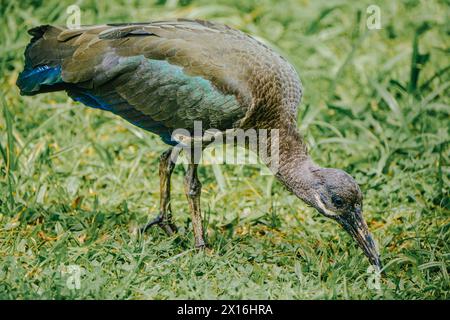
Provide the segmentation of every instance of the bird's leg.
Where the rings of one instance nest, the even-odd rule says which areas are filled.
[[[158,216],[143,227],[140,231],[145,232],[149,228],[154,225],[158,225],[169,235],[171,235],[178,231],[172,220],[172,217],[170,201],[170,193],[171,185],[170,183],[171,175],[175,166],[176,160],[179,150],[171,148],[162,153],[160,157],[159,169],[160,185],[160,212]]]
[[[205,248],[206,244],[204,240],[203,233],[203,229],[201,213],[200,205],[201,185],[197,175],[197,170],[198,164],[190,163],[185,177],[184,186],[192,217],[192,221],[195,241],[195,246],[198,248]]]

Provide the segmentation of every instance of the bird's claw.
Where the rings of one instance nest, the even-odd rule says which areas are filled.
[[[210,254],[214,251],[206,244],[204,243],[200,245],[196,245],[195,247],[198,251],[203,252],[209,254]]]
[[[158,216],[149,222],[139,230],[141,233],[145,233],[149,228],[155,225],[157,225],[161,227],[168,235],[171,235],[177,232],[177,229],[175,225],[171,222],[166,219],[165,219],[163,214],[159,214]]]

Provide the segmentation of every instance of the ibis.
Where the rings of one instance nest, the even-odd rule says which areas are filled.
[[[218,23],[198,20],[179,19],[170,21],[83,26],[76,29],[47,25],[39,26],[28,31],[32,38],[25,51],[25,65],[16,82],[23,96],[64,90],[72,99],[90,107],[112,112],[140,128],[159,135],[169,148],[161,155],[159,166],[160,188],[160,213],[142,229],[158,224],[169,235],[178,231],[173,221],[170,203],[171,177],[177,158],[173,156],[179,144],[190,145],[195,138],[182,142],[180,138],[174,138],[173,133],[180,128],[189,133],[193,133],[195,121],[201,121],[204,132],[210,127],[222,132],[254,129],[277,130],[278,135],[269,137],[264,145],[268,148],[277,147],[277,166],[273,171],[275,176],[289,191],[323,215],[341,225],[359,245],[372,265],[380,269],[381,263],[377,247],[363,216],[363,197],[359,186],[351,176],[340,169],[321,167],[309,156],[307,145],[297,129],[297,109],[303,94],[302,84],[295,69],[286,59],[266,45],[243,32]],[[184,187],[191,214],[195,246],[202,249],[206,246],[200,205],[201,185],[197,172],[199,163],[191,156],[186,171]],[[273,168],[273,159],[265,162]]]

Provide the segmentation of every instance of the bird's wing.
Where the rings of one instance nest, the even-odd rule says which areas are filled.
[[[252,100],[252,91],[249,85],[253,77],[254,64],[261,63],[261,56],[267,48],[245,34],[222,25],[206,22],[184,20],[144,24],[108,25],[85,27],[74,30],[46,26],[30,31],[35,37],[26,52],[27,61],[25,69],[34,69],[45,65],[60,71],[60,78],[54,76],[43,84],[50,87],[62,84],[73,98],[91,106],[111,111],[140,126],[149,129],[159,127],[171,129],[180,128],[192,129],[194,120],[203,120],[203,129],[214,128],[223,129],[230,128],[235,121],[243,117]],[[40,89],[38,85],[33,89]]]

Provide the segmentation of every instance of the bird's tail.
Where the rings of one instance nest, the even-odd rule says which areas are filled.
[[[71,53],[71,48],[57,41],[57,37],[64,29],[47,25],[42,25],[29,30],[28,33],[33,36],[25,51],[25,65],[24,69],[19,75],[16,83],[20,90],[21,95],[33,95],[44,92],[56,91],[64,89],[64,83],[61,74],[61,63],[64,56]]]

